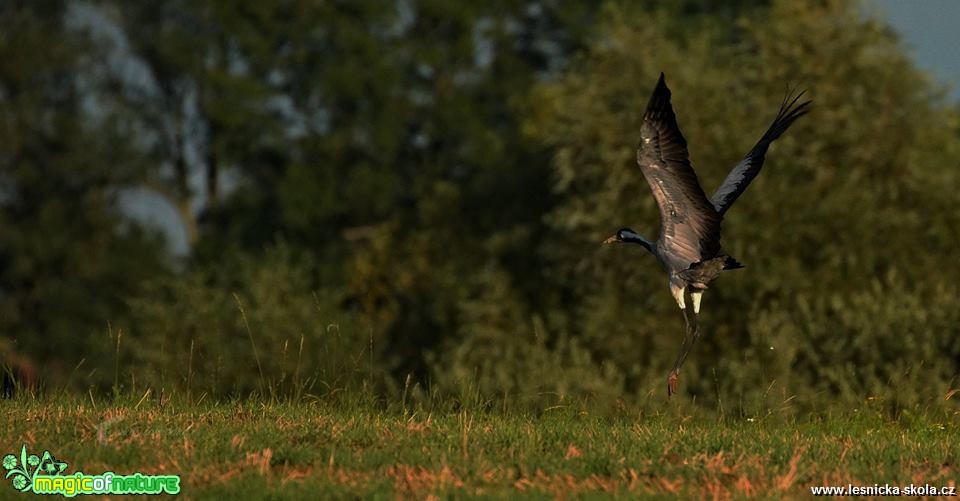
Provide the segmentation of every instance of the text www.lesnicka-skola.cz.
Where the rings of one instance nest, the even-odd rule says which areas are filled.
[[[849,484],[845,486],[812,486],[811,491],[814,496],[956,496],[956,487],[952,486],[915,485],[911,484],[902,486],[886,484],[882,485],[878,484],[863,486]]]

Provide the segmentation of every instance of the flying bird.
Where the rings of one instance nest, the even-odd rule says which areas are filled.
[[[690,162],[686,142],[679,128],[671,103],[671,94],[661,73],[643,117],[640,133],[641,139],[637,152],[637,162],[656,200],[660,216],[660,235],[654,243],[629,228],[620,229],[603,243],[626,243],[639,244],[653,254],[669,277],[669,289],[683,313],[686,325],[686,333],[678,356],[668,378],[668,396],[676,393],[680,369],[700,332],[698,320],[703,291],[722,271],[744,267],[737,260],[723,252],[720,243],[721,224],[723,216],[761,170],[765,155],[771,143],[782,135],[794,121],[808,112],[811,101],[798,102],[804,91],[792,98],[786,97],[772,123],[756,144],[730,172],[715,193],[709,199],[701,186]],[[686,295],[690,298],[691,308],[687,308]]]

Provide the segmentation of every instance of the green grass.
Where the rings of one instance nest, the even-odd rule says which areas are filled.
[[[685,411],[679,399],[665,404],[657,416],[620,410],[599,415],[569,407],[532,413],[484,410],[414,411],[371,403],[317,400],[303,403],[262,403],[252,399],[225,403],[114,399],[111,403],[70,397],[0,401],[0,454],[18,452],[24,442],[30,451],[49,451],[69,464],[68,471],[182,475],[182,496],[189,499],[340,498],[361,496],[375,498],[480,497],[608,497],[612,496],[779,497],[809,496],[811,485],[949,484],[956,478],[960,449],[959,415],[946,410],[917,415],[902,413],[894,420],[869,404],[855,411],[813,417],[719,418],[697,410]],[[1,485],[0,498],[14,494],[9,485]]]

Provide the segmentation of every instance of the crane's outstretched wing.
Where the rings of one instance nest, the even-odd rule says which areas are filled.
[[[659,207],[661,226],[661,239],[669,258],[684,269],[692,263],[715,257],[720,249],[720,216],[706,197],[690,164],[686,141],[680,132],[670,101],[671,94],[661,74],[645,112],[641,129],[641,141],[637,154],[637,162],[651,189]]]
[[[782,135],[796,119],[808,113],[811,101],[805,101],[797,106],[797,102],[805,92],[801,92],[791,100],[789,94],[784,100],[776,117],[773,122],[757,143],[747,154],[730,172],[710,200],[717,212],[722,215],[746,189],[749,184],[757,175],[762,167],[765,155],[771,143]]]

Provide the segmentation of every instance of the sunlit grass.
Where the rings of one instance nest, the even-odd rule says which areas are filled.
[[[596,413],[581,406],[562,406],[539,412],[494,410],[455,405],[388,405],[370,398],[309,400],[293,403],[248,400],[191,404],[183,399],[144,394],[107,400],[67,397],[46,400],[27,397],[0,402],[0,453],[18,450],[24,442],[30,450],[47,450],[70,465],[67,471],[167,474],[182,475],[182,494],[188,498],[263,497],[269,493],[293,499],[318,495],[395,497],[536,495],[543,498],[588,495],[776,496],[808,495],[811,485],[933,484],[951,485],[960,451],[957,414],[944,411],[915,415],[905,412],[893,419],[873,404],[839,413],[803,417],[719,417],[669,402],[660,413],[619,411]]]

